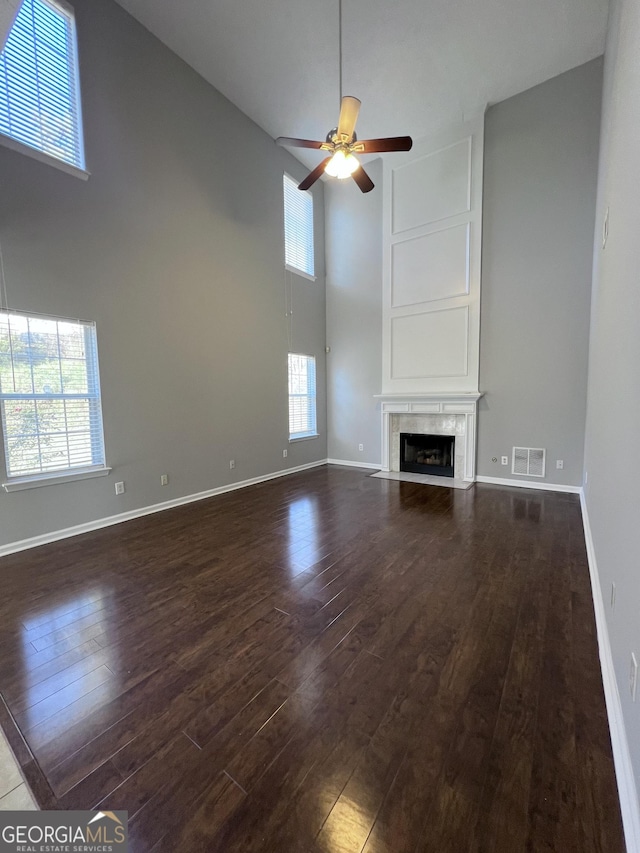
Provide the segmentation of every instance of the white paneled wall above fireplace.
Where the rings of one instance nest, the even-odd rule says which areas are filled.
[[[474,392],[478,390],[480,291],[482,212],[483,118],[416,144],[412,151],[385,160],[384,186],[383,293],[383,394],[453,392]]]

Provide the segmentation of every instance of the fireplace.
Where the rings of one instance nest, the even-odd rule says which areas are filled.
[[[395,472],[414,478],[419,475],[413,472],[400,471],[400,434],[427,435],[450,439],[455,435],[455,443],[451,452],[453,476],[432,481],[447,486],[453,481],[471,483],[475,481],[476,435],[476,424],[479,393],[453,393],[439,392],[431,394],[397,394],[379,395],[381,416],[381,472]],[[433,474],[435,466],[431,465],[429,473]]]
[[[454,478],[455,437],[447,435],[434,435],[418,433],[400,433],[400,470],[410,472]]]

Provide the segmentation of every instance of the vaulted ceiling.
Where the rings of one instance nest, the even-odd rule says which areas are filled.
[[[591,59],[603,52],[608,9],[606,0],[369,0],[343,0],[344,93],[358,96],[363,102],[358,128],[359,137],[404,134],[420,138],[453,121],[472,116],[489,103],[495,103]],[[119,0],[120,4],[272,136],[284,135],[322,138],[337,121],[339,93],[338,33],[338,0]],[[307,163],[317,163],[317,152],[302,152]]]

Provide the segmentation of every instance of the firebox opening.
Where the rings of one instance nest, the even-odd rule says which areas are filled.
[[[405,471],[454,478],[454,458],[455,436],[449,436],[400,433],[400,470]]]

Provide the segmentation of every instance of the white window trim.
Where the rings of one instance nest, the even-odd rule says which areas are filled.
[[[311,281],[317,281],[317,275],[311,275],[302,270],[299,269],[288,264],[285,264],[285,269],[290,272]]]
[[[48,165],[52,166],[66,173],[86,181],[90,176],[89,172],[65,161],[48,154],[19,141],[0,132],[0,145]]]
[[[4,134],[0,132],[0,144],[10,149],[43,163],[54,167],[60,170],[83,180],[88,180],[90,174],[86,169],[84,138],[84,126],[80,80],[80,67],[75,11],[72,5],[66,0],[55,0],[55,3],[68,13],[72,19],[72,31],[75,61],[73,70],[75,78],[76,100],[77,120],[80,133],[79,140],[82,168],[47,153]],[[19,12],[21,2],[17,2],[17,9]],[[11,33],[11,27],[7,34],[7,40]],[[5,47],[1,45],[0,51]]]
[[[314,395],[303,395],[309,397],[313,397],[314,404],[313,415],[313,423],[308,425],[314,425],[314,431],[297,432],[293,433],[289,432],[289,443],[314,439],[319,437],[317,418],[317,365],[315,355],[304,353],[298,353],[288,352],[288,361],[291,356],[301,356],[313,360],[314,370]],[[291,393],[288,396],[289,414],[290,412],[291,398]]]
[[[9,314],[13,313],[29,317],[40,317],[47,320],[62,322],[76,322],[93,326],[96,339],[94,343],[95,369],[99,392],[98,397],[100,405],[101,437],[101,443],[103,462],[99,464],[37,473],[13,477],[8,472],[8,460],[6,456],[6,443],[2,467],[3,473],[7,478],[6,482],[2,483],[2,488],[7,492],[19,491],[37,487],[108,475],[112,469],[106,465],[106,447],[104,437],[104,425],[102,409],[102,395],[100,383],[100,373],[97,349],[97,329],[95,323],[77,318],[65,318],[60,316],[32,313],[2,309]],[[0,417],[0,441],[5,442],[2,419]]]
[[[113,470],[109,467],[100,466],[95,468],[85,468],[74,471],[66,470],[56,473],[43,474],[17,478],[11,480],[2,484],[3,489],[8,493],[18,491],[74,481],[106,476]]]
[[[311,235],[313,247],[313,273],[309,273],[286,262],[286,229],[284,224],[286,217],[286,204],[284,194],[284,184],[283,186],[283,252],[284,266],[286,271],[299,275],[301,277],[311,281],[316,281],[317,277],[315,273],[317,260],[316,255],[316,220],[315,199],[312,190],[305,190],[311,198],[312,209],[311,226]],[[296,185],[300,182],[295,178],[289,173],[284,171],[282,175]]]

